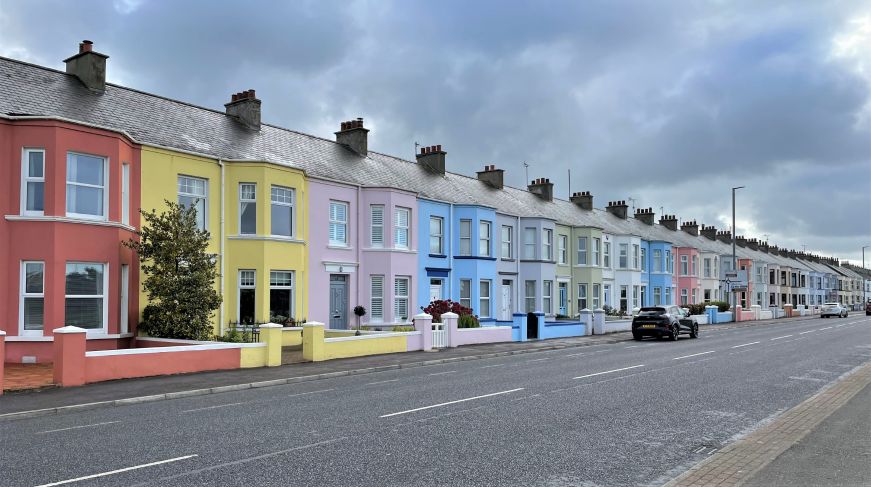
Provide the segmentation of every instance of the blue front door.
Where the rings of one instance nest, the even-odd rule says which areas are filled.
[[[568,314],[567,310],[568,284],[569,283],[561,282],[557,285],[559,286],[559,314],[564,315]]]

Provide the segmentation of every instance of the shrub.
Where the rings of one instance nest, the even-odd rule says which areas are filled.
[[[479,320],[474,316],[470,314],[460,315],[458,322],[458,328],[479,328],[480,324]]]
[[[713,301],[707,304],[717,306],[719,312],[726,312],[730,310],[731,306],[728,302],[722,301]]]
[[[441,323],[441,315],[448,312],[453,312],[461,317],[465,315],[473,315],[473,310],[449,299],[447,300],[437,300],[433,301],[426,307],[420,307],[423,312],[432,315],[434,323]]]
[[[395,332],[412,332],[416,329],[412,326],[395,326],[392,331]]]
[[[689,315],[700,315],[705,314],[705,306],[708,304],[691,304],[682,307],[689,309]]]

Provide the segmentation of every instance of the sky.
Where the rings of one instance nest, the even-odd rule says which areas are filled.
[[[363,117],[369,132],[369,149],[413,160],[415,144],[444,146],[449,171],[472,175],[489,163],[505,170],[506,184],[524,188],[530,178],[550,177],[557,197],[567,198],[570,191],[591,191],[599,208],[614,200],[727,230],[731,225],[731,188],[737,186],[737,233],[769,243],[861,263],[861,247],[871,244],[871,0],[703,1],[413,1],[409,0],[221,1],[120,0],[92,1],[0,0],[0,55],[60,69],[82,39],[94,40],[96,51],[108,54],[108,81],[221,111],[233,92],[256,88],[264,122],[332,139],[341,121]],[[871,247],[865,265],[871,267]]]

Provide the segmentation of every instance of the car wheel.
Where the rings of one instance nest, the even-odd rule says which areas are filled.
[[[679,325],[674,325],[671,332],[670,337],[671,341],[676,341],[678,340],[679,332]]]
[[[637,333],[633,333],[633,339],[637,341],[643,340],[641,335]]]
[[[692,339],[698,338],[699,325],[697,324],[693,324],[691,330],[690,334],[690,338],[694,338]]]

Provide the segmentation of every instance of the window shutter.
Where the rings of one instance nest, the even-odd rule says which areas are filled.
[[[384,276],[371,276],[371,303],[370,310],[372,318],[383,319],[383,292]]]
[[[383,228],[384,222],[384,208],[381,206],[371,206],[371,245],[380,247],[383,246],[384,236],[384,232]]]

